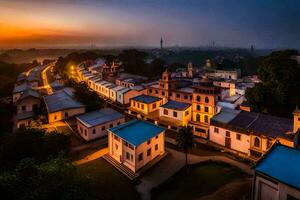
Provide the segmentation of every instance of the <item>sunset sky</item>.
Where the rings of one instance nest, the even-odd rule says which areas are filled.
[[[54,0],[50,1],[44,0],[0,0],[0,48],[24,48],[35,47],[39,48],[58,47],[83,47],[94,44],[100,47],[129,46],[158,46],[161,35],[167,46],[175,45],[186,46],[205,46],[214,41],[218,45],[232,47],[248,47],[252,44],[258,48],[300,48],[300,28],[299,24],[300,14],[300,0],[294,0],[186,0]]]

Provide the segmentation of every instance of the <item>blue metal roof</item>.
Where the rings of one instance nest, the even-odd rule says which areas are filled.
[[[118,112],[110,108],[103,108],[103,109],[87,113],[84,114],[77,117],[77,119],[81,122],[87,127],[91,127],[95,126],[112,121],[122,118],[124,118],[124,116]]]
[[[295,149],[291,148],[278,144],[277,145],[273,147],[267,155],[256,165],[255,170],[275,179],[276,179],[281,182],[294,187],[298,189],[300,189],[300,175],[299,171],[300,161],[300,150]]]
[[[62,91],[58,91],[50,95],[46,96],[44,96],[44,99],[48,112],[51,113],[68,109],[84,107],[84,105],[79,102],[72,97],[67,94],[64,90],[60,90]]]
[[[143,103],[147,103],[147,104],[156,102],[157,101],[161,100],[161,98],[147,95],[141,95],[137,96],[133,98],[132,99],[132,100],[137,101]]]
[[[135,146],[137,146],[145,142],[159,134],[165,130],[165,129],[161,127],[151,123],[139,120],[133,120],[129,122],[110,129],[109,130],[127,142]]]
[[[192,105],[189,105],[191,104],[175,101],[169,100],[171,101],[168,101],[165,105],[164,103],[161,107],[169,109],[176,110],[180,111],[185,110]]]

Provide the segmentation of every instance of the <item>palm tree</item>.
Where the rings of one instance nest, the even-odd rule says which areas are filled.
[[[187,126],[180,129],[176,139],[178,147],[183,150],[184,154],[185,152],[185,156],[186,164],[185,162],[186,170],[188,170],[188,150],[193,147],[194,139],[193,131],[191,126]]]

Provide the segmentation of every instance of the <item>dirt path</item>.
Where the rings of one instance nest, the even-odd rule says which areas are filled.
[[[91,161],[95,160],[101,157],[105,154],[108,153],[108,148],[103,148],[105,149],[102,149],[86,156],[84,158],[73,162],[73,164],[78,165],[84,164]]]
[[[246,196],[249,195],[249,188],[251,188],[252,180],[251,178],[245,178],[243,179],[239,179],[235,181],[233,181],[220,188],[215,192],[209,195],[199,198],[198,200],[235,200],[246,199]]]

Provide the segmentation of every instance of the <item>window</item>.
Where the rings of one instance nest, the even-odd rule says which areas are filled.
[[[155,93],[158,94],[158,90],[155,90]]]
[[[215,126],[214,131],[215,133],[219,133],[219,129],[216,127]]]
[[[57,118],[56,114],[54,117],[54,120],[58,119]]]
[[[187,111],[189,110],[185,111],[185,116],[189,115],[189,111]]]
[[[137,104],[137,108],[140,108],[140,104],[138,102]]]
[[[156,134],[155,139],[158,139],[158,135],[157,136]]]
[[[151,142],[151,139],[150,138],[147,142],[148,146]]]
[[[147,156],[151,156],[151,148],[147,150]]]
[[[67,118],[69,116],[67,112],[65,114],[65,118]]]
[[[129,160],[130,160],[130,153],[126,152],[126,159]]]
[[[138,161],[142,161],[143,159],[143,153],[140,153],[138,156]]]
[[[260,147],[260,141],[258,137],[255,137],[254,142],[254,146],[256,147]]]
[[[184,99],[188,99],[188,96],[186,95],[184,95]]]
[[[209,110],[209,108],[207,107],[205,107],[205,112],[208,112]]]
[[[133,101],[133,105],[135,108],[136,104],[135,101]]]
[[[173,117],[176,117],[177,119],[177,112],[175,111],[173,111]]]
[[[156,103],[152,104],[152,109],[155,109],[156,107]]]
[[[207,114],[206,116],[205,114],[204,119],[205,123],[209,123],[208,120],[209,122],[208,118]]]
[[[83,130],[81,126],[80,129],[81,135],[83,132]]]
[[[155,147],[155,151],[159,150],[158,149],[158,144],[156,144]]]
[[[199,111],[200,111],[200,105],[197,105],[196,110]]]
[[[120,122],[118,122],[117,125],[120,125]]]
[[[168,110],[166,109],[164,109],[163,113],[164,115],[168,115]]]
[[[165,94],[165,92],[162,92],[162,96],[166,95]]]
[[[201,99],[201,98],[202,97],[198,96],[196,98],[199,103]]]
[[[237,140],[241,140],[241,134],[236,134],[236,138]]]
[[[104,131],[105,130],[105,126],[102,126],[101,130]]]
[[[92,133],[95,134],[96,132],[95,128],[94,130],[93,128]]]
[[[150,88],[149,93],[152,93],[152,89],[151,90]]]
[[[144,104],[141,104],[141,109],[144,110]]]
[[[169,96],[172,97],[172,92],[171,93],[170,91]]]
[[[226,131],[226,137],[230,137],[230,131]]]
[[[298,117],[298,121],[300,121],[300,117]]]
[[[84,133],[86,137],[87,135],[87,130],[85,128]]]
[[[200,114],[197,114],[196,117],[196,121],[199,122],[200,122]]]
[[[176,98],[180,98],[180,94],[176,94]]]
[[[207,97],[205,97],[205,103],[209,103],[209,98]]]
[[[21,109],[23,111],[27,110],[26,109],[26,106],[22,106]]]
[[[118,150],[118,146],[119,145],[115,144],[115,149]]]
[[[113,124],[110,124],[110,128],[114,127],[113,126]]]

